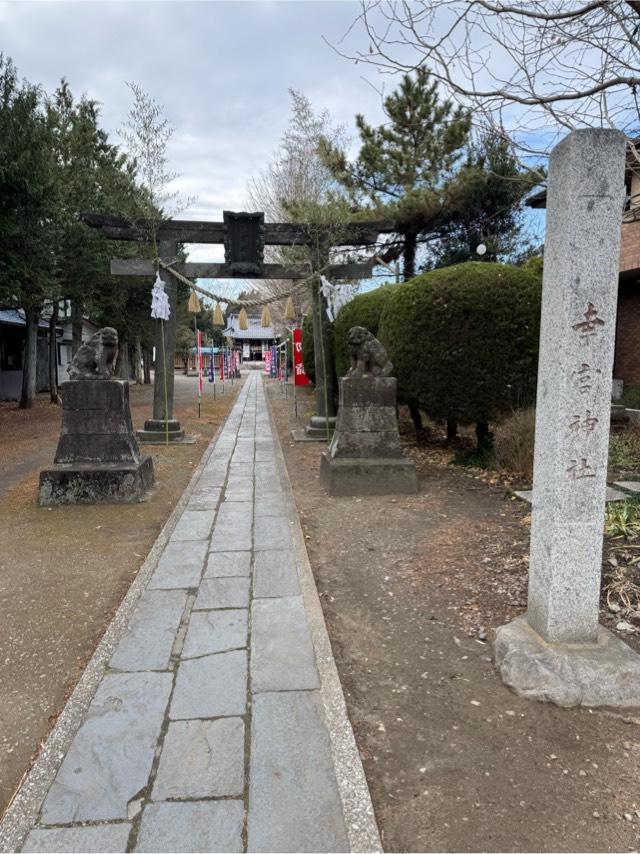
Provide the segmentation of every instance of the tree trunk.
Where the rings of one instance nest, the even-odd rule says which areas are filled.
[[[54,300],[52,312],[49,321],[49,377],[50,403],[60,405],[61,401],[58,391],[58,372],[57,341],[56,330],[58,319],[58,301]]]
[[[23,364],[22,390],[19,408],[25,409],[33,407],[35,398],[37,369],[37,335],[40,310],[36,309],[25,309],[26,329],[25,348]]]
[[[79,299],[72,299],[71,304],[72,334],[72,355],[74,355],[82,344],[83,310],[83,305]]]
[[[451,442],[457,438],[458,425],[456,419],[449,417],[446,422],[447,434],[447,442]]]
[[[322,417],[336,417],[336,406],[335,401],[337,384],[336,378],[332,328],[326,313],[326,302],[320,289],[319,277],[315,276],[312,282],[312,319],[313,325],[316,398],[316,415]]]
[[[406,402],[417,434],[420,433],[424,428],[422,418],[418,402],[415,398],[411,398]]]
[[[137,384],[143,384],[142,363],[142,349],[140,337],[136,336],[134,348],[134,379]]]
[[[143,380],[145,385],[151,384],[151,364],[152,354],[150,348],[143,348]]]
[[[405,282],[415,276],[415,266],[417,242],[417,234],[412,232],[404,233],[403,270],[403,278]]]
[[[493,437],[489,430],[489,424],[485,421],[478,421],[475,429],[477,441],[477,450],[480,452],[486,451],[490,449],[492,445],[492,441]]]
[[[120,378],[128,381],[131,377],[129,353],[129,345],[126,338],[122,338],[119,342],[119,349],[117,363],[116,375]]]

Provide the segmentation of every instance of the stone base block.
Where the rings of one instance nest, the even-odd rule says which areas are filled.
[[[311,435],[308,435],[306,431],[307,428],[291,429],[291,436],[295,442],[322,442],[327,443],[327,438],[326,431],[321,431],[321,435],[315,435],[316,431],[315,430],[311,431]],[[330,433],[329,439],[331,439],[332,434]]]
[[[124,464],[113,463],[60,466],[40,472],[38,502],[40,506],[69,504],[124,503],[139,502],[154,482],[154,471],[151,457],[142,457],[140,462]]]
[[[410,461],[402,458],[382,459],[332,459],[326,451],[321,456],[320,480],[330,495],[373,495],[396,494],[415,494],[418,490],[418,481],[414,464]]]
[[[327,420],[329,428],[329,440],[332,436],[336,425],[336,416],[327,418],[320,416],[312,416],[308,425],[304,427],[305,436],[310,440],[327,441]]]
[[[167,440],[167,436],[165,432],[138,430],[136,434],[137,441],[141,444],[166,444]],[[169,431],[168,436],[168,440],[170,444],[195,444],[195,438],[186,436],[184,430],[178,431]]]
[[[315,415],[310,418],[309,427],[312,429],[317,429],[326,430],[327,421],[330,429],[331,430],[335,429],[337,419],[336,416],[331,416],[327,418]]]
[[[144,422],[144,429],[136,431],[136,438],[140,443],[153,444],[165,444],[168,438],[169,443],[181,443],[193,441],[186,438],[184,430],[182,429],[179,421],[175,419],[170,419],[166,425],[164,420],[149,419]]]
[[[585,706],[640,706],[640,657],[621,640],[603,627],[599,626],[597,644],[548,644],[529,625],[524,615],[499,628],[496,634],[495,661],[504,682],[523,698],[552,702],[562,707]]]

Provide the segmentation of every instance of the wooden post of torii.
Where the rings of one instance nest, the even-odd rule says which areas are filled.
[[[160,259],[173,265],[177,272],[190,278],[291,279],[306,279],[312,271],[308,265],[287,266],[263,263],[262,252],[265,245],[293,246],[313,243],[310,236],[316,229],[304,224],[264,223],[262,214],[237,214],[226,212],[224,222],[177,220],[167,220],[155,229]],[[164,343],[159,322],[156,336],[156,364],[154,378],[154,397],[153,418],[145,421],[144,430],[137,432],[142,442],[165,442],[167,434],[170,441],[184,441],[184,433],[173,411],[177,292],[176,279],[170,272],[161,268],[160,272],[170,304],[170,319],[164,323]],[[88,225],[100,229],[106,238],[121,241],[143,241],[150,231],[150,223],[134,223],[120,217],[98,214],[86,214],[82,217]],[[375,244],[379,234],[398,231],[395,223],[386,221],[342,225],[338,233],[334,226],[331,230],[331,241],[334,246],[366,246]],[[225,264],[173,263],[178,243],[225,244]],[[156,271],[153,260],[112,259],[111,274],[123,276],[154,276]],[[371,264],[349,264],[329,266],[326,277],[335,279],[360,278],[371,274]],[[319,420],[326,421],[329,415],[325,410],[324,389],[325,378],[321,366],[316,365],[316,413],[311,425],[317,427]],[[314,322],[314,331],[324,329],[325,324]],[[314,341],[316,351],[320,350],[320,341]],[[314,299],[314,313],[319,310]]]
[[[136,432],[139,441],[153,443],[168,441],[173,442],[184,441],[185,434],[178,420],[174,418],[173,404],[174,400],[174,376],[175,344],[177,325],[177,280],[161,267],[159,274],[164,283],[165,292],[169,299],[170,313],[167,321],[156,321],[155,342],[155,357],[153,411],[152,419],[147,419],[144,424],[144,429]],[[162,239],[158,240],[159,258],[170,264],[176,256],[176,239]]]

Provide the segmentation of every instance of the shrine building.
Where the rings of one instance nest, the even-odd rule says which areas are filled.
[[[248,328],[244,330],[240,329],[238,312],[227,316],[227,327],[223,331],[224,336],[230,340],[232,348],[241,349],[243,361],[262,361],[266,350],[278,341],[274,326],[265,327],[261,326],[261,315],[248,314]]]

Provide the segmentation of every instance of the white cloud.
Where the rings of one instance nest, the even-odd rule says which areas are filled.
[[[378,95],[361,77],[362,71],[336,55],[322,40],[322,34],[336,42],[360,9],[357,2],[109,2],[78,2],[16,3],[0,2],[1,51],[14,59],[20,74],[51,92],[64,76],[77,96],[84,92],[102,104],[102,121],[115,140],[132,102],[125,81],[133,81],[164,105],[164,113],[176,130],[170,145],[171,168],[181,174],[175,185],[184,195],[198,198],[182,216],[193,218],[221,218],[223,209],[244,209],[248,179],[265,165],[289,118],[289,87],[306,92],[317,109],[327,108],[352,131],[354,112],[363,110],[372,121],[381,121]],[[221,260],[222,247],[201,246],[191,252],[192,260]]]

